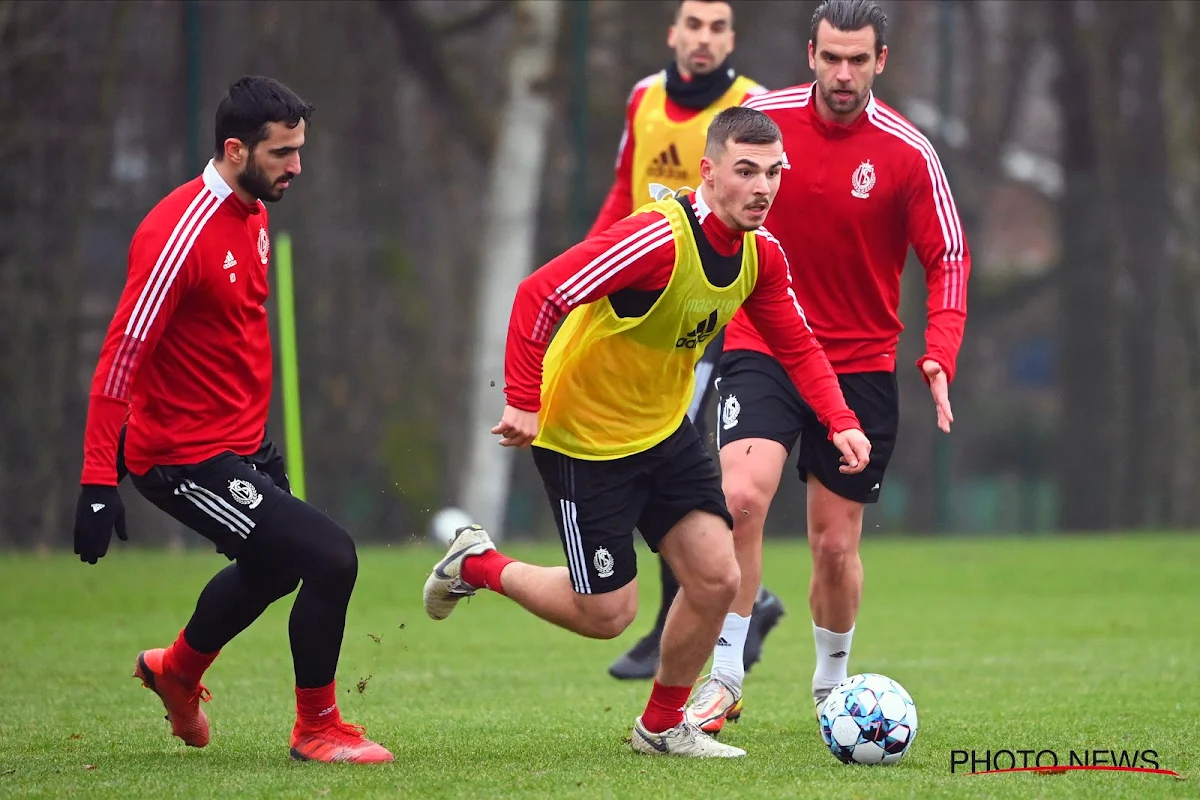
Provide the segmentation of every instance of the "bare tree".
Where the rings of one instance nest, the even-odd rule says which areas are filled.
[[[1163,76],[1161,101],[1165,109],[1169,167],[1167,189],[1171,213],[1171,260],[1175,265],[1174,279],[1163,288],[1175,311],[1172,332],[1178,335],[1164,353],[1166,364],[1167,417],[1159,423],[1174,435],[1160,455],[1171,454],[1166,519],[1177,525],[1194,525],[1200,517],[1200,507],[1194,490],[1199,468],[1196,443],[1200,428],[1200,112],[1195,91],[1200,82],[1200,61],[1193,46],[1200,29],[1200,15],[1187,0],[1172,0],[1165,8],[1167,19],[1163,29]]]
[[[551,73],[561,5],[557,0],[521,0],[516,5],[516,27],[508,69],[509,92],[500,121],[500,134],[490,169],[482,267],[473,348],[473,367],[467,389],[472,401],[467,419],[470,433],[468,461],[459,493],[459,504],[498,537],[503,537],[513,453],[500,447],[491,431],[503,406],[504,356],[508,318],[518,283],[529,273],[533,260],[546,134],[552,108],[546,89]]]

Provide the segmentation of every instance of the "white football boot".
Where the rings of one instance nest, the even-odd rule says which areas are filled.
[[[467,583],[461,577],[463,561],[468,557],[496,549],[487,532],[480,525],[472,525],[458,529],[448,549],[446,556],[437,563],[428,577],[423,592],[424,607],[428,616],[435,620],[443,620],[452,613],[459,600],[475,595],[477,588]]]
[[[631,746],[634,751],[649,755],[674,756],[696,758],[728,758],[745,756],[746,752],[742,749],[719,742],[703,733],[697,726],[685,720],[675,727],[661,733],[650,733],[644,726],[640,715],[636,720],[631,737]]]

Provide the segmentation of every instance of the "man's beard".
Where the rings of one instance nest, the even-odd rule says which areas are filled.
[[[822,86],[821,89],[822,96],[828,108],[839,114],[847,114],[858,109],[863,105],[871,87],[868,87],[862,91],[854,93],[851,102],[847,103],[833,92],[840,88],[835,85],[831,88],[827,89]]]
[[[282,198],[283,192],[274,182],[270,181],[257,165],[252,156],[247,162],[243,171],[238,175],[237,180],[239,186],[256,199],[266,202],[277,202]],[[282,179],[288,179],[288,175]]]

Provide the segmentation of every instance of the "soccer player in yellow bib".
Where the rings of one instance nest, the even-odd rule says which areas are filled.
[[[637,82],[630,93],[625,112],[625,123],[616,158],[614,181],[588,236],[599,234],[651,199],[653,185],[673,190],[699,185],[698,169],[709,124],[720,111],[766,91],[764,87],[733,69],[730,58],[735,46],[734,13],[730,3],[719,0],[681,0],[666,40],[674,56],[665,68]],[[663,625],[680,585],[665,559],[660,558],[661,601],[653,628],[609,666],[609,674],[618,679],[651,679],[657,670]],[[760,587],[740,655],[747,672],[760,657],[763,639],[783,614],[783,605],[776,595]],[[723,349],[723,334],[721,330],[696,367],[696,385],[688,414],[704,435],[703,413],[714,390],[715,365]]]
[[[696,757],[737,757],[746,751],[712,739],[684,717],[683,708],[711,652],[740,581],[721,477],[686,412],[693,394],[695,363],[736,310],[744,307],[842,454],[847,473],[861,472],[869,461],[870,443],[846,404],[831,366],[807,324],[792,287],[786,258],[776,239],[760,227],[776,193],[785,160],[779,128],[762,112],[733,106],[717,115],[708,130],[699,190],[671,193],[553,259],[519,284],[510,320],[505,363],[507,405],[494,431],[503,446],[530,447],[556,517],[568,566],[546,567],[520,562],[499,553],[482,526],[462,527],[424,584],[424,606],[431,619],[446,619],[460,600],[484,588],[508,597],[537,616],[586,637],[610,639],[622,634],[637,612],[635,530],[670,563],[681,585],[666,622],[659,665],[647,707],[634,723],[630,744],[639,753]]]

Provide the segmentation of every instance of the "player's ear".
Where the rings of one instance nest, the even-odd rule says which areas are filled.
[[[702,157],[700,164],[700,174],[702,179],[706,182],[711,182],[715,166],[714,161],[706,155]]]
[[[244,143],[240,140],[231,136],[224,141],[224,154],[226,159],[232,163],[239,165],[245,161],[247,153]]]
[[[875,74],[878,75],[884,71],[885,64],[888,52],[888,48],[885,44],[881,49],[877,62],[875,70]]]

